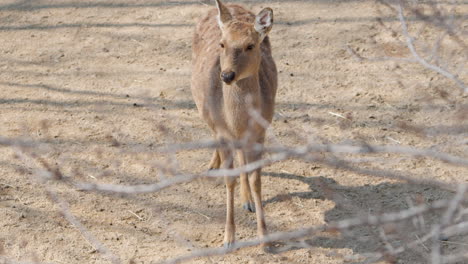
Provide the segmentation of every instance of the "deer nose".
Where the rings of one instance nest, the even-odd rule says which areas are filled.
[[[221,77],[224,82],[228,84],[232,82],[234,80],[235,76],[235,72],[231,71],[229,72],[223,72],[221,73]]]

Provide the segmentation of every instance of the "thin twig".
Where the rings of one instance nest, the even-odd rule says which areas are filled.
[[[284,240],[290,240],[303,238],[314,234],[318,232],[333,232],[350,229],[350,228],[366,224],[367,225],[379,225],[391,222],[401,221],[415,216],[421,213],[431,210],[443,209],[448,205],[448,201],[437,201],[430,205],[422,205],[398,212],[379,215],[371,215],[353,218],[331,223],[327,225],[316,226],[285,232],[281,232],[270,234],[262,238],[233,243],[232,247],[226,248],[216,248],[204,250],[200,250],[187,255],[168,260],[160,263],[171,264],[179,263],[202,257],[222,255],[233,252],[239,249],[258,245],[265,243]]]
[[[403,11],[401,0],[398,0],[398,15],[402,28],[402,32],[406,40],[407,45],[410,51],[413,56],[417,61],[419,63],[425,67],[434,71],[452,80],[459,86],[460,86],[465,93],[468,93],[468,87],[459,79],[457,77],[446,70],[438,66],[432,64],[428,62],[423,58],[419,54],[416,50],[413,42],[413,38],[409,35],[408,30],[407,24],[404,16]]]

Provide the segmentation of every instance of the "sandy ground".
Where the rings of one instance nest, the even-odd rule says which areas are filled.
[[[22,137],[44,143],[44,147],[32,150],[48,162],[60,168],[65,177],[90,182],[132,184],[157,182],[163,175],[156,169],[158,162],[171,163],[186,172],[203,172],[212,154],[208,150],[184,151],[167,157],[154,153],[154,149],[165,144],[188,142],[210,138],[209,131],[198,115],[190,93],[191,37],[194,24],[210,7],[207,1],[129,1],[3,0],[0,7],[0,136],[13,138]],[[454,83],[415,64],[391,61],[359,61],[346,52],[346,44],[366,57],[407,56],[394,12],[371,1],[259,1],[243,3],[256,12],[269,5],[275,11],[275,24],[270,36],[280,76],[276,114],[266,143],[299,146],[311,139],[321,142],[366,142],[429,148],[467,157],[466,133],[468,122],[463,114],[468,102]],[[70,211],[101,242],[124,263],[155,263],[200,249],[221,246],[223,237],[225,208],[224,187],[219,181],[197,180],[150,194],[123,196],[84,192],[60,183],[47,183],[48,188],[57,192],[70,205]],[[311,163],[290,160],[264,168],[263,189],[268,228],[274,232],[338,221],[365,213],[389,212],[408,208],[408,201],[420,198],[427,202],[452,197],[451,193],[438,188],[376,178]],[[57,205],[48,197],[45,185],[36,180],[34,166],[14,148],[0,148],[0,256],[4,259],[53,263],[110,263],[93,248],[76,228],[64,219]],[[226,256],[194,260],[195,263],[354,263],[343,255],[358,257],[385,248],[376,229],[364,227],[341,234],[319,234],[308,239],[313,248],[294,248],[281,254],[265,254],[257,247],[248,248]],[[370,156],[358,166],[400,172],[406,175],[449,182],[464,182],[468,180],[467,170],[431,159],[400,156],[387,154]],[[255,215],[243,212],[238,198],[236,205],[237,239],[242,240],[256,237]],[[464,59],[455,41],[447,38],[440,53],[452,56],[450,62],[454,69],[463,69]],[[419,247],[399,256],[395,263],[424,263],[425,248]],[[466,251],[468,239],[461,236],[451,244],[444,244],[444,252]],[[466,3],[454,6],[457,15],[466,19],[468,9]],[[431,28],[423,28],[420,35],[431,41],[437,36]],[[426,136],[404,129],[404,123],[425,132]],[[438,215],[428,215],[428,226]],[[395,246],[406,242],[394,240]],[[466,72],[459,77],[466,80]]]

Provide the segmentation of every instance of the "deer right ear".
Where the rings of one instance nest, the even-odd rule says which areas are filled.
[[[216,4],[218,11],[218,16],[217,18],[220,28],[223,28],[224,25],[232,19],[232,17],[228,9],[220,0],[216,0]]]

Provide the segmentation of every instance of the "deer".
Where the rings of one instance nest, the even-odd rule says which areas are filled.
[[[191,92],[199,113],[211,130],[215,139],[226,142],[241,141],[245,143],[241,148],[216,148],[207,169],[233,169],[234,154],[237,154],[237,163],[240,167],[262,159],[262,152],[252,146],[263,146],[267,127],[273,120],[277,83],[277,69],[272,54],[268,34],[272,28],[273,22],[273,10],[267,7],[263,9],[256,15],[242,6],[231,4],[223,4],[220,0],[216,0],[216,7],[209,11],[196,25],[192,45],[192,67]],[[240,193],[243,208],[256,214],[258,236],[263,239],[267,234],[264,213],[261,197],[261,167],[249,173],[240,173]],[[231,177],[225,176],[226,192],[226,220],[224,240],[224,246],[231,249],[234,244],[235,240],[234,205],[234,194],[237,177]],[[263,243],[262,246],[267,253],[271,248],[270,243]],[[252,111],[259,114],[260,118],[254,118]]]

